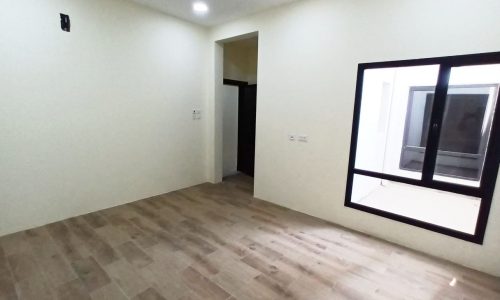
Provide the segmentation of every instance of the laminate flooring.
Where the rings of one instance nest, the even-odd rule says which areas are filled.
[[[500,279],[412,251],[252,197],[253,186],[250,178],[238,174],[217,185],[205,184],[24,231],[0,238],[0,299],[132,299],[136,300],[159,299],[199,300],[204,299],[310,299],[314,300],[333,299],[500,299]]]

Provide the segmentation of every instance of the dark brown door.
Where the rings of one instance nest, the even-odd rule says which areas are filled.
[[[257,85],[249,85],[247,86],[240,86],[239,93],[238,131],[238,160],[237,167],[238,171],[253,177],[254,176],[255,154],[256,115],[256,107]]]

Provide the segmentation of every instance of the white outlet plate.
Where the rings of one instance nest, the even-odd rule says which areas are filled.
[[[301,142],[306,142],[307,144],[308,140],[308,136],[306,135],[298,135],[297,138],[297,140]]]
[[[193,121],[194,120],[200,120],[201,118],[201,110],[194,109],[192,112]]]

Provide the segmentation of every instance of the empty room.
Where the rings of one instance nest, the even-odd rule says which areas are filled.
[[[500,72],[500,1],[493,0],[0,0],[0,300],[49,299],[130,300],[387,299],[500,299]]]

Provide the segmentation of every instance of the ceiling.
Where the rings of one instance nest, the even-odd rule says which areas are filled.
[[[207,14],[202,16],[194,14],[192,10],[192,4],[196,0],[132,0],[134,1],[188,21],[205,26],[212,26],[220,24],[245,16],[252,14],[280,5],[296,1],[297,0],[204,0],[203,2],[207,3],[210,10]]]

